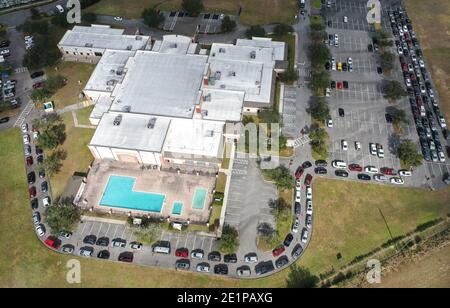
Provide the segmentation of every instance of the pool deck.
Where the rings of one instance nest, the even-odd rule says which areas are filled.
[[[114,207],[101,206],[99,205],[108,182],[110,176],[112,175],[132,177],[136,178],[134,189],[136,191],[165,194],[166,198],[161,213],[155,213],[132,210],[130,211],[134,214],[157,216],[166,218],[170,217],[176,220],[189,220],[192,222],[206,222],[209,218],[209,206],[212,200],[212,192],[215,186],[216,177],[212,176],[199,176],[191,174],[179,174],[165,171],[141,169],[139,165],[113,161],[95,161],[89,173],[87,180],[87,184],[79,205],[84,208],[92,208],[99,211],[107,211],[111,210],[115,213],[123,212],[125,214],[130,213],[129,209],[122,209]],[[192,208],[195,191],[198,187],[205,188],[208,192],[206,198],[205,207],[201,210]],[[183,203],[183,207],[181,215],[172,215],[173,203],[177,201]]]

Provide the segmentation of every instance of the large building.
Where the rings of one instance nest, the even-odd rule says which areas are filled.
[[[58,46],[67,60],[99,62],[85,88],[84,95],[95,105],[90,117],[91,124],[98,126],[89,146],[94,158],[129,162],[161,168],[167,168],[216,172],[220,167],[223,157],[226,125],[226,123],[240,123],[244,113],[256,113],[273,105],[276,74],[285,70],[287,53],[285,44],[264,38],[254,38],[250,40],[237,40],[236,44],[212,44],[210,50],[202,49],[188,37],[175,35],[165,35],[163,39],[152,42],[148,36],[123,36],[123,31],[103,26],[77,27],[65,34]]]

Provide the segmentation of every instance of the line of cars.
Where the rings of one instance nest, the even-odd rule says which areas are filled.
[[[448,140],[450,139],[450,134],[444,117],[439,107],[436,96],[432,86],[430,76],[425,65],[421,48],[417,37],[413,29],[411,22],[406,13],[403,9],[399,9],[388,12],[391,23],[391,27],[395,38],[395,43],[402,71],[405,84],[409,95],[409,99],[420,143],[423,156],[426,161],[441,162],[445,162],[446,159],[440,137],[438,126],[442,129],[444,137]],[[448,156],[450,156],[450,147],[447,147]]]

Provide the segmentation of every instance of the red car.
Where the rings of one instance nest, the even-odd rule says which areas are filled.
[[[301,166],[299,166],[296,171],[295,174],[296,179],[297,179],[301,178],[304,172],[304,168]]]
[[[348,167],[348,168],[350,171],[354,171],[361,172],[362,171],[362,167],[360,165],[356,164],[350,164]]]
[[[60,245],[60,242],[58,240],[51,237],[48,237],[44,242],[46,245],[50,247],[55,249],[59,249]]]
[[[43,85],[43,83],[42,82],[38,82],[32,85],[33,89],[41,88]]]
[[[188,249],[186,248],[178,248],[175,252],[175,256],[178,257],[187,258],[189,254]]]
[[[28,166],[34,165],[33,164],[33,157],[31,156],[27,156],[26,158],[26,162]]]
[[[380,169],[381,173],[387,175],[396,175],[396,173],[394,169],[392,168],[384,167]]]
[[[282,254],[285,250],[284,245],[280,245],[278,246],[274,249],[273,249],[272,253],[274,257],[276,257]]]
[[[31,199],[35,198],[36,196],[36,188],[37,187],[33,186],[29,188],[29,195]]]
[[[337,84],[337,88],[340,89],[344,88],[343,87],[343,83],[342,82],[338,82]]]
[[[305,178],[304,184],[307,186],[310,186],[312,181],[312,177],[313,178],[311,174],[307,174]]]
[[[403,72],[408,72],[408,67],[406,63],[404,63],[403,62],[402,67]]]

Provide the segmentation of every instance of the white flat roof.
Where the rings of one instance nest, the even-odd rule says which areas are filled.
[[[112,92],[116,84],[121,82],[126,74],[122,71],[125,67],[126,63],[131,56],[134,55],[135,51],[111,50],[106,50],[91,76],[85,87],[85,90],[92,90],[97,91]]]
[[[192,119],[173,119],[170,126],[164,146],[164,151],[176,154],[183,154],[187,155],[179,158],[186,158],[193,157],[189,155],[195,155],[201,157],[205,156],[210,157],[217,157],[221,156],[223,133],[225,123],[223,122]]]
[[[125,106],[131,110],[129,112],[186,118],[191,118],[193,114],[195,105],[199,103],[200,99],[200,89],[207,66],[207,57],[196,55],[162,54],[149,51],[137,51],[134,57],[131,57],[127,63],[126,67],[128,71],[122,83],[117,85],[112,94],[114,99],[111,110],[116,111],[122,111]]]
[[[103,115],[104,113],[108,112],[111,106],[112,102],[111,97],[103,95],[99,97],[94,106],[94,108],[90,115],[90,118],[95,119],[100,119]]]
[[[281,61],[286,60],[285,57],[286,44],[284,42],[274,41],[270,38],[253,37],[250,41],[250,39],[237,39],[236,44],[236,46],[249,46],[256,47],[273,48],[274,52],[273,51],[274,60]]]
[[[245,93],[242,91],[232,91],[228,90],[212,89],[204,88],[202,95],[203,96],[203,100],[201,105],[201,109],[203,114],[203,119],[212,120],[225,121],[240,122],[242,119],[242,114],[243,104]]]
[[[143,115],[127,113],[121,113],[109,112],[104,114],[90,143],[91,146],[98,146],[136,150],[161,153],[166,135],[170,125],[171,120],[166,118],[161,118],[150,115]],[[112,125],[119,113],[122,117],[120,125]],[[149,121],[155,117],[154,128],[147,128]]]
[[[211,48],[210,55],[210,59],[221,59],[241,61],[250,62],[256,62],[263,63],[265,65],[274,66],[274,48],[266,48],[250,46],[239,46],[228,44],[214,43]],[[253,52],[254,57],[250,57]]]
[[[191,42],[191,38],[185,36],[177,35],[164,35],[162,41],[155,41],[152,50],[153,51],[161,53],[180,54],[186,54],[188,53],[193,54],[196,48],[197,44]]]
[[[92,24],[90,27],[86,26],[74,26],[72,30],[73,32],[86,33],[106,34],[113,35],[120,35],[124,33],[124,29],[120,29],[112,28],[108,25],[104,25]]]

